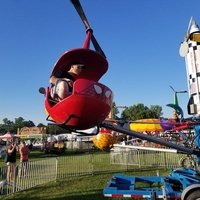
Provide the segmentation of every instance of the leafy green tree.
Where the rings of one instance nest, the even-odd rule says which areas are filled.
[[[140,119],[155,118],[160,118],[162,115],[162,107],[158,105],[148,107],[141,103],[135,105],[125,108],[125,109],[122,113],[122,118],[129,121],[132,121]]]
[[[24,127],[24,118],[20,117],[16,118],[15,117],[15,121],[14,124],[15,122],[15,127],[20,128]]]
[[[42,123],[40,123],[36,126],[39,127],[45,127],[47,126]]]
[[[112,107],[112,117],[113,119],[117,119],[118,118],[117,115],[119,112],[118,108],[117,107],[115,102],[113,102]]]
[[[4,133],[8,131],[12,132],[13,133],[17,133],[17,129],[19,128],[26,127],[32,127],[36,125],[30,120],[26,121],[25,121],[23,117],[18,117],[17,119],[16,117],[14,122],[8,119],[9,118],[5,118],[1,121],[3,121],[3,124],[0,124],[0,133]]]
[[[3,133],[7,132],[8,131],[14,132],[15,131],[14,127],[14,123],[10,120],[7,118],[5,118],[1,121],[3,121],[3,125],[2,123],[0,127],[0,132]]]
[[[13,125],[13,122],[9,120],[7,119],[9,118],[5,118],[1,121],[3,121],[4,125]]]
[[[30,120],[28,121],[24,121],[23,124],[24,127],[34,127],[36,125]]]
[[[163,113],[162,112],[162,107],[158,105],[151,105],[149,109],[151,112],[151,118],[158,118],[162,117]]]
[[[56,125],[48,125],[47,128],[47,134],[55,135],[58,134],[69,132],[69,130],[67,130]]]

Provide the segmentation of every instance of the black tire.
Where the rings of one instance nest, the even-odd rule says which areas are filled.
[[[187,200],[200,200],[200,190],[195,190],[191,192],[186,199]]]

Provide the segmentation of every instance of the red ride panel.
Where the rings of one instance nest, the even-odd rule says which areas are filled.
[[[63,68],[67,71],[69,70],[71,65],[73,64],[77,64],[78,63],[83,64],[86,66],[84,70],[83,69],[79,77],[80,78],[84,78],[90,80],[98,81],[106,72],[108,68],[108,63],[106,59],[100,54],[95,51],[88,49],[78,48],[80,49],[74,49],[64,53],[56,63],[52,72],[51,75],[53,75],[55,71],[56,71]]]
[[[67,127],[74,128],[82,130],[85,129],[90,128],[105,120],[109,113],[112,105],[112,92],[109,88],[104,85],[97,82],[92,81],[84,79],[80,79],[75,82],[73,94],[62,101],[52,106],[47,97],[46,99],[45,106],[47,111],[54,121],[58,124],[60,124],[64,122],[68,119],[70,115],[74,116],[65,124]],[[94,88],[98,88],[97,90]]]

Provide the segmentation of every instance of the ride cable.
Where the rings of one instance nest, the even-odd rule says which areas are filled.
[[[71,0],[71,2],[75,8],[81,19],[86,29],[86,32],[90,32],[91,34],[91,40],[94,47],[97,52],[101,54],[105,59],[106,57],[106,56],[96,39],[93,33],[93,31],[89,24],[89,23],[84,12],[79,0]]]

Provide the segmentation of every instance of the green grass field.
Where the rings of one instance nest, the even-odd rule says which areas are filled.
[[[103,189],[114,173],[104,173],[100,175],[94,175],[74,177],[69,177],[58,180],[54,182],[50,182],[46,184],[40,185],[25,191],[19,192],[9,196],[0,198],[3,200],[12,199],[24,200],[27,199],[37,199],[37,200],[41,199],[48,200],[52,199],[57,200],[67,199],[72,200],[82,200],[80,199],[89,200],[93,200],[112,199],[103,197]],[[123,174],[131,175],[136,176],[156,176],[156,169],[149,168],[148,170],[137,169],[130,172],[123,172]],[[51,157],[55,157],[57,155],[45,154],[39,151],[32,151],[30,157],[31,161],[39,160]],[[102,155],[101,160],[97,160],[99,161],[94,163],[97,170],[101,168],[106,166],[106,153],[104,158]],[[65,169],[71,169],[78,165],[78,163],[71,163],[69,167],[62,166],[61,172]],[[56,157],[62,160],[66,156],[72,156],[72,152],[68,152],[64,155]],[[168,175],[168,170],[160,170],[160,175]],[[85,159],[89,155],[85,154],[81,162]],[[0,166],[5,165],[5,163],[1,160]],[[129,198],[122,198],[125,199],[131,199]],[[121,197],[116,199],[122,199]]]
[[[32,200],[38,199],[37,200],[41,199],[42,200],[77,200],[101,200],[110,199],[112,198],[107,198],[103,196],[103,189],[108,181],[109,181],[113,174],[101,174],[103,175],[87,176],[68,178],[64,180],[61,180],[43,185],[38,186],[34,188],[21,192],[15,194],[11,196],[8,196],[1,199],[4,200],[12,199],[19,200],[25,200],[29,199]],[[154,170],[148,170],[144,171],[128,172],[122,174],[138,176],[145,175],[149,176],[152,175],[156,175],[156,171]],[[165,170],[163,170],[159,172],[163,175],[167,175],[169,173]],[[118,199],[122,199],[127,200],[131,198],[116,198]]]

